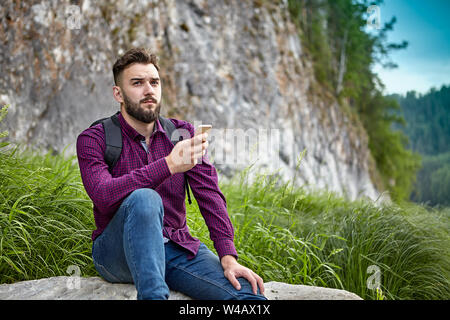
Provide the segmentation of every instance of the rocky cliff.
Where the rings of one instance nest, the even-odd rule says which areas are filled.
[[[187,119],[195,124],[212,123],[215,130],[211,138],[210,156],[224,176],[250,164],[278,172],[286,180],[295,178],[298,183],[316,188],[326,188],[347,194],[351,200],[363,195],[375,199],[380,195],[369,178],[367,138],[360,125],[349,119],[334,99],[326,95],[314,81],[311,62],[304,53],[295,26],[291,23],[285,1],[246,0],[210,1],[202,0],[120,1],[4,1],[0,9],[0,104],[11,104],[6,122],[11,140],[61,152],[67,145],[72,153],[77,135],[93,121],[117,111],[119,107],[112,97],[112,65],[117,57],[133,46],[150,47],[160,58],[163,93],[163,115]],[[305,148],[307,152],[297,168],[298,157]]]

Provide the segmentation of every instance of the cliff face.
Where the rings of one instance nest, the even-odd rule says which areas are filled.
[[[346,193],[352,200],[363,194],[376,200],[378,194],[369,178],[367,138],[363,130],[343,113],[336,101],[322,93],[314,81],[311,63],[305,56],[294,25],[290,21],[285,2],[281,1],[275,4],[260,0],[249,1],[208,1],[198,0],[130,1],[122,0],[110,5],[108,1],[83,1],[74,5],[72,1],[41,1],[35,4],[9,0],[0,9],[1,22],[0,27],[0,104],[11,104],[7,120],[11,140],[58,151],[69,145],[69,151],[74,153],[74,143],[78,134],[96,119],[114,113],[119,107],[112,97],[113,81],[111,67],[117,57],[133,46],[148,46],[159,56],[163,89],[163,115],[186,119],[194,124],[211,123],[215,129],[211,138],[210,156],[224,175],[253,163],[272,171],[276,170],[286,180],[296,177],[297,183]],[[298,156],[306,147],[306,153],[295,174]]]

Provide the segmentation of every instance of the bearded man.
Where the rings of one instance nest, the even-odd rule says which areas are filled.
[[[193,124],[181,120],[169,119],[177,129],[187,131],[190,136],[174,146],[159,120],[162,92],[162,85],[156,56],[146,49],[136,48],[130,50],[117,60],[113,67],[114,83],[113,96],[120,105],[118,119],[122,133],[122,152],[111,173],[105,160],[105,135],[103,126],[99,123],[83,131],[77,138],[77,154],[82,180],[87,193],[93,202],[96,227],[92,234],[92,257],[96,270],[107,281],[117,283],[135,283],[138,299],[169,299],[169,289],[181,292],[195,299],[252,299],[265,300],[263,280],[256,273],[237,262],[238,255],[234,243],[234,230],[228,215],[225,198],[219,188],[216,170],[209,160],[207,153],[207,133],[195,135]],[[191,236],[186,223],[185,190],[186,176],[203,216],[218,256],[197,239]]]

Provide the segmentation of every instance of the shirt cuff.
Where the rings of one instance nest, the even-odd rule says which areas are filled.
[[[151,186],[152,188],[156,188],[168,178],[172,175],[169,169],[165,158],[161,158],[147,165],[149,176],[150,181],[152,181]]]
[[[223,256],[227,255],[231,255],[238,259],[238,255],[233,241],[228,239],[225,239],[217,241],[213,244],[218,254],[220,260]]]

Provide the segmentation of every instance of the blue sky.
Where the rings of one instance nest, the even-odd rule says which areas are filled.
[[[450,85],[450,0],[386,0],[380,7],[381,26],[395,15],[397,20],[393,31],[388,32],[388,41],[399,43],[403,40],[407,40],[409,44],[407,49],[399,50],[390,54],[391,58],[399,67],[391,70],[384,69],[377,65],[373,69],[379,76],[386,87],[384,92],[388,94],[393,93],[399,93],[403,94],[410,90],[414,90],[421,93],[425,93],[433,86],[438,89],[444,84]]]

